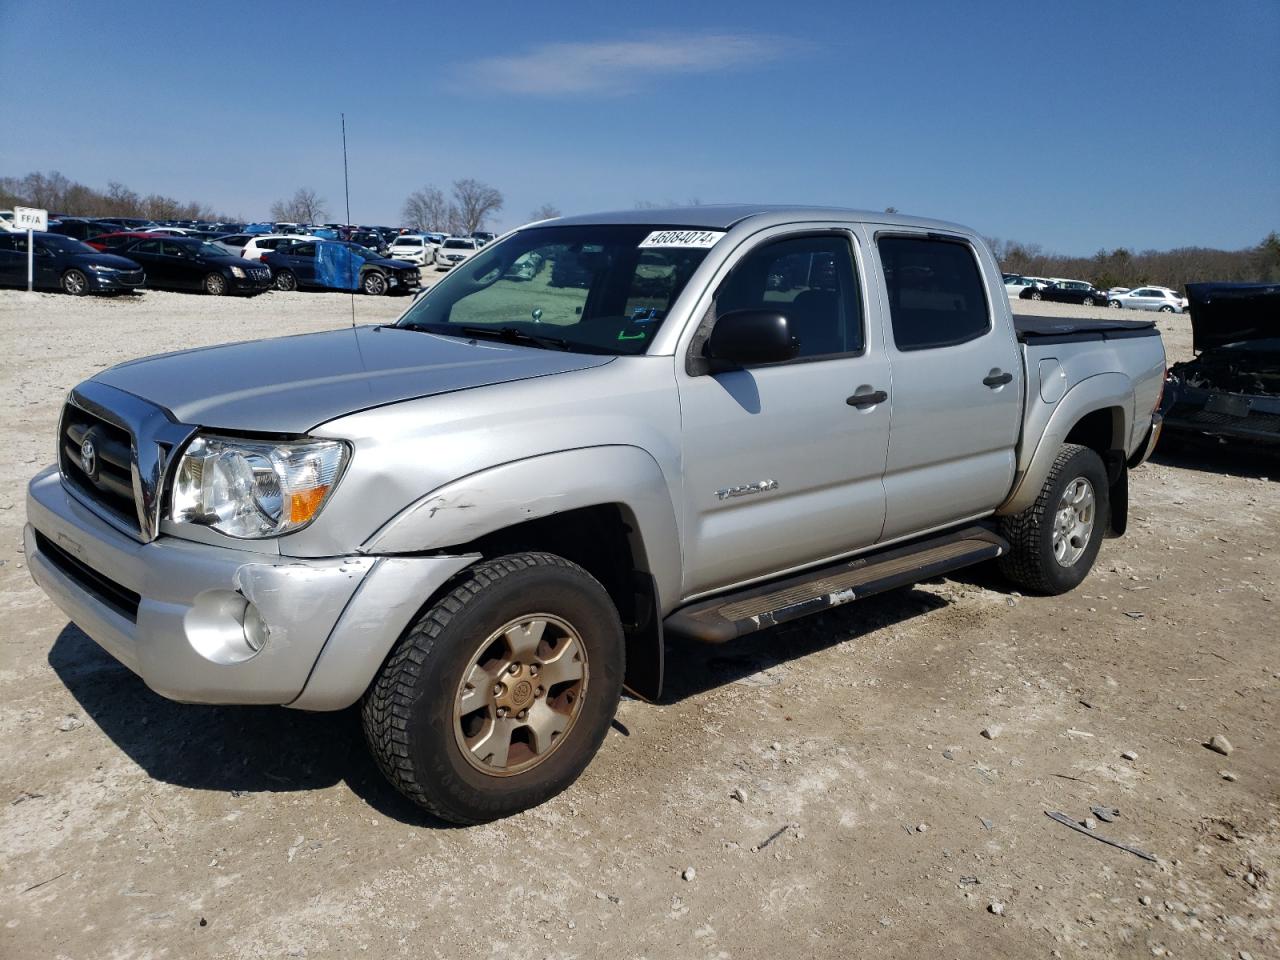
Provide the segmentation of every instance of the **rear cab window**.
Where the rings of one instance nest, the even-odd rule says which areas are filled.
[[[973,248],[964,240],[931,236],[883,235],[876,240],[884,275],[894,342],[899,351],[925,350],[957,345],[979,338],[992,329],[991,316],[981,272]]]

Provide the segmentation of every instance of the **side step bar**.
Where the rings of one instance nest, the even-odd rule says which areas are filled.
[[[671,614],[664,620],[665,631],[693,640],[709,643],[723,643],[760,630],[885,591],[935,577],[960,568],[998,557],[1010,549],[1007,541],[988,527],[974,526],[809,571],[787,578],[695,603]]]

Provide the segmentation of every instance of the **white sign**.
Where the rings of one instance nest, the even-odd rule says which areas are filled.
[[[710,248],[726,234],[722,231],[686,230],[661,230],[652,232],[639,244],[639,248],[696,248],[703,249]]]
[[[48,214],[44,209],[16,206],[13,208],[14,214],[14,226],[19,230],[47,231]]]

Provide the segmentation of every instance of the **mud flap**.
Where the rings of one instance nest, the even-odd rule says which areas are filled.
[[[1109,496],[1110,510],[1108,536],[1115,537],[1123,536],[1127,528],[1128,500],[1128,467],[1121,463],[1118,477],[1113,481],[1109,489]]]
[[[664,641],[662,621],[657,615],[656,600],[656,585],[652,575],[636,572],[634,582],[636,623],[624,625],[626,643],[624,689],[630,694],[646,702],[654,702],[661,696],[664,666]]]

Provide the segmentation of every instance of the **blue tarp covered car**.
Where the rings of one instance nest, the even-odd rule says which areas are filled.
[[[349,241],[303,240],[294,243],[283,243],[275,250],[264,255],[261,260],[272,269],[276,287],[281,290],[316,289],[359,291],[371,295],[380,295],[396,292],[412,292],[420,285],[420,274],[416,265],[402,261],[380,257],[376,252]]]

